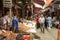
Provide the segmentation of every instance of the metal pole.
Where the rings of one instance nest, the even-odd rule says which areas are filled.
[[[9,10],[10,10],[10,17],[12,17],[12,10],[11,12],[12,8],[12,0],[11,1],[11,5],[9,6],[11,6]]]
[[[31,0],[31,6],[32,16],[33,14],[33,0]]]

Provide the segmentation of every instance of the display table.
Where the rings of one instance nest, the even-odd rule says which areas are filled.
[[[23,24],[21,23],[19,23],[19,30],[22,30],[29,33],[36,33],[36,26],[35,28],[36,23],[32,21],[26,21],[28,22],[23,22]]]
[[[33,34],[36,34],[36,25],[35,27],[36,23],[33,21],[26,21],[22,23],[19,23],[19,30],[21,30],[30,34],[30,39],[33,40],[34,36]]]

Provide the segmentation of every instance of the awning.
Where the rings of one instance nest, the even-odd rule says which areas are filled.
[[[44,9],[49,6],[53,0],[42,0],[42,4],[38,3],[41,2],[41,1],[35,0],[35,1],[33,1],[33,3],[35,5],[35,7]],[[44,5],[42,5],[44,3]],[[36,1],[37,1],[37,2]]]

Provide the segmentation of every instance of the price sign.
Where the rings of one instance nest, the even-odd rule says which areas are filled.
[[[12,0],[3,0],[3,7],[6,7],[11,8],[12,6]]]

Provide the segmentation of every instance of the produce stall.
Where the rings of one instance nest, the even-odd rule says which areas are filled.
[[[19,23],[19,32],[17,33],[11,32],[13,31],[1,30],[0,33],[1,37],[0,38],[2,40],[26,40],[24,39],[29,40],[33,40],[34,35],[32,34],[36,34],[36,26],[35,28],[36,23],[33,21],[24,21],[23,23]]]
[[[28,35],[23,36],[24,39],[28,38],[26,39],[29,40],[33,40],[34,36],[34,34],[38,33],[36,31],[36,23],[34,21],[30,21],[26,20],[22,23],[19,23],[19,28],[20,32],[22,29],[22,31],[28,33],[26,34],[30,34]]]
[[[22,23],[24,24],[20,23],[19,24],[19,30],[21,30],[28,33],[36,33],[36,26],[35,28],[36,24],[34,21],[26,21],[24,22]]]
[[[1,30],[0,33],[1,31],[0,35],[0,37],[1,35],[0,40],[16,40],[16,37],[17,35],[11,31]]]

